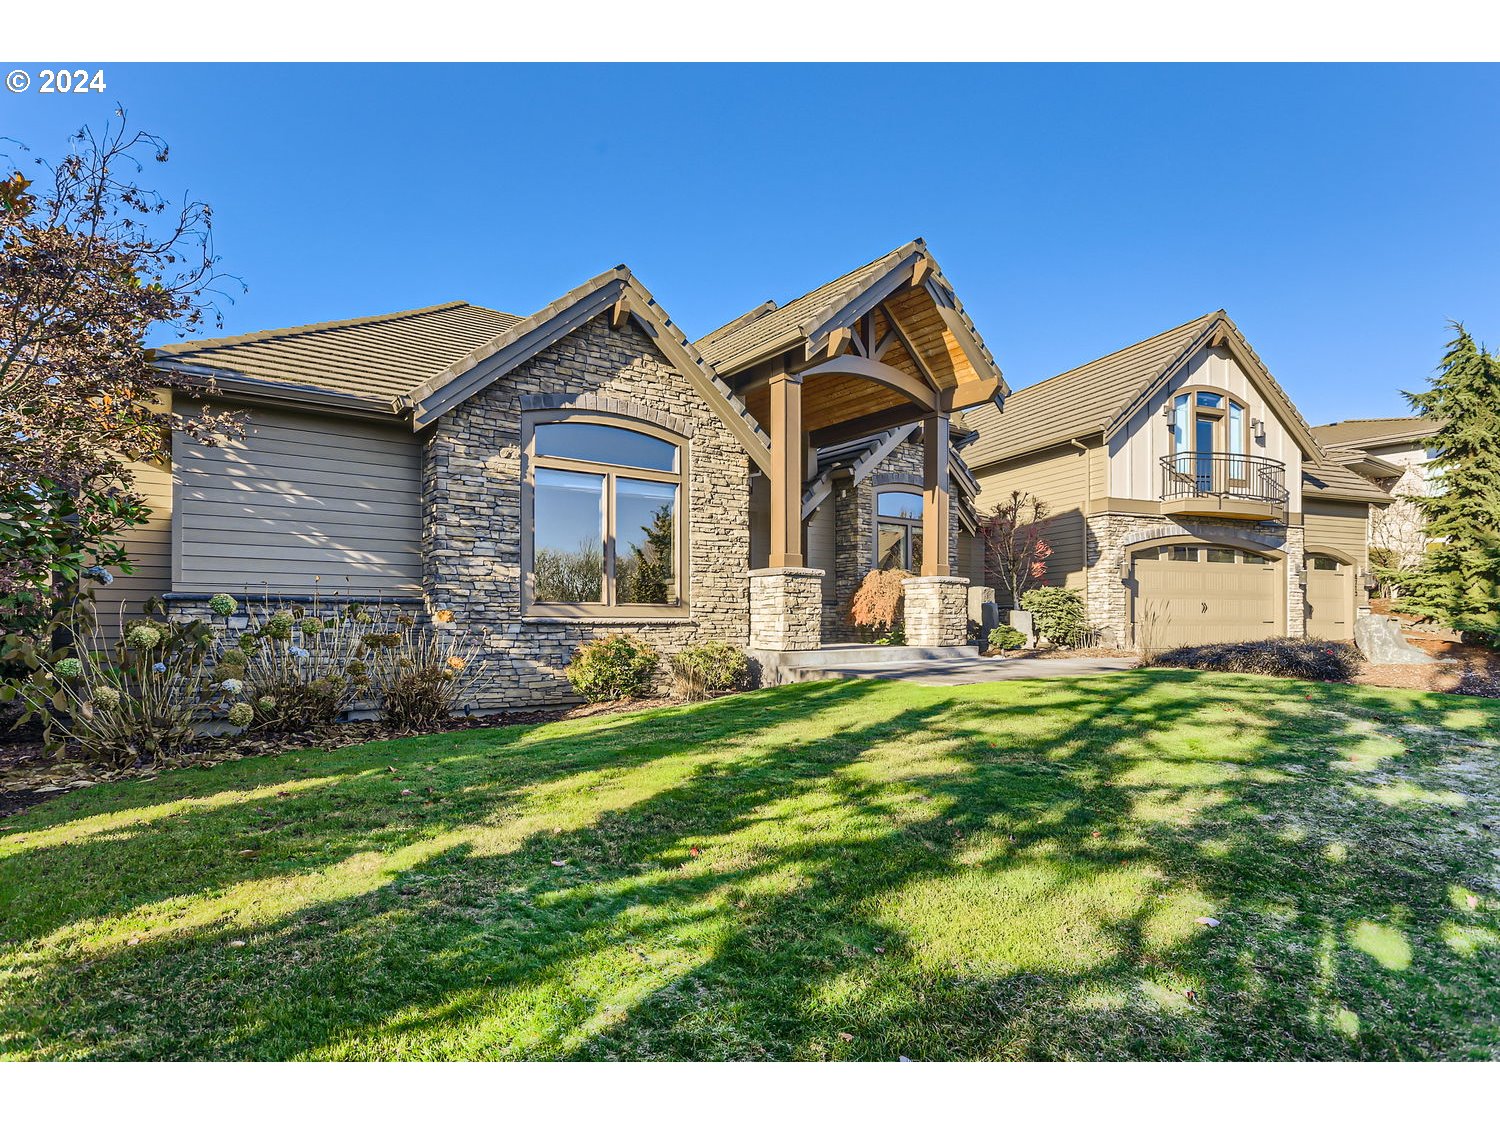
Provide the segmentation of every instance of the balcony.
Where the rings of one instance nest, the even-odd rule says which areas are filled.
[[[1162,487],[1161,498],[1163,514],[1186,514],[1255,521],[1285,520],[1289,497],[1286,485],[1285,463],[1268,458],[1241,454],[1182,452],[1161,457]]]

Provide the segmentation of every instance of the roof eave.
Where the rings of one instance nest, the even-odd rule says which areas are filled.
[[[185,377],[192,383],[207,389],[211,395],[275,404],[298,406],[343,414],[352,414],[387,420],[397,418],[401,413],[391,401],[347,394],[305,384],[258,378],[234,371],[170,360],[158,360],[152,365],[156,370],[169,371]]]

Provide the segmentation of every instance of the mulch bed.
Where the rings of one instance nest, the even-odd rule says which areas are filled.
[[[662,697],[650,699],[588,704],[569,709],[507,712],[452,720],[437,730],[416,732],[395,729],[376,721],[352,721],[303,732],[204,738],[180,758],[168,763],[141,762],[124,768],[74,759],[59,760],[44,749],[38,732],[31,725],[10,732],[8,719],[0,728],[0,820],[60,794],[114,780],[147,778],[169,769],[212,766],[222,762],[312,748],[331,751],[368,742],[420,734],[468,731],[618,713],[627,713],[676,704],[683,701]]]
[[[1463,643],[1404,628],[1403,635],[1410,643],[1445,663],[1416,665],[1364,665],[1352,682],[1369,686],[1391,687],[1494,698],[1500,698],[1500,651],[1483,646]]]

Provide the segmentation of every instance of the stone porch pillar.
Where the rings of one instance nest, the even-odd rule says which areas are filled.
[[[781,652],[815,650],[821,645],[822,570],[802,567],[774,567],[749,571],[750,623],[749,648]]]
[[[907,646],[920,647],[961,646],[967,644],[968,594],[969,579],[961,576],[922,576],[903,580],[905,633]]]

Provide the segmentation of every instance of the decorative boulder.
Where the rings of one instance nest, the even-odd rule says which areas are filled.
[[[1368,661],[1375,664],[1424,664],[1437,662],[1435,658],[1410,643],[1402,636],[1400,622],[1389,616],[1371,614],[1357,619],[1355,625],[1355,645]]]
[[[968,613],[971,624],[980,627],[982,637],[986,637],[1000,622],[999,610],[995,600],[994,587],[970,586],[968,590]]]
[[[1032,612],[1018,609],[1011,609],[1008,613],[1008,624],[1026,636],[1027,640],[1026,648],[1037,648],[1038,640]]]

